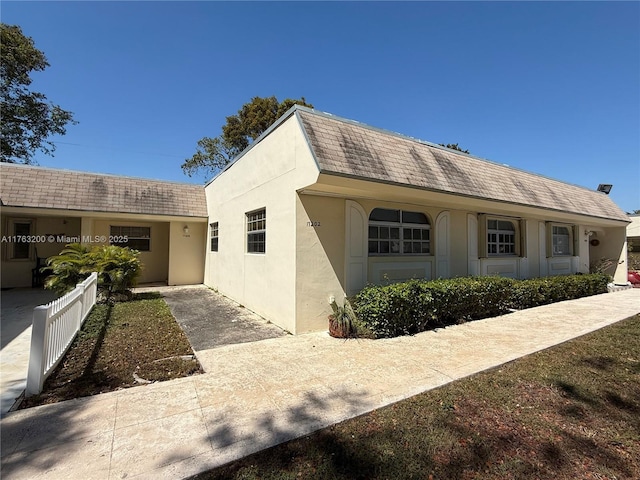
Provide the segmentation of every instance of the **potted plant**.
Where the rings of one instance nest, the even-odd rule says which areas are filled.
[[[348,338],[356,336],[355,313],[347,299],[345,299],[344,306],[339,306],[334,300],[331,304],[334,313],[329,316],[329,335],[336,338]]]

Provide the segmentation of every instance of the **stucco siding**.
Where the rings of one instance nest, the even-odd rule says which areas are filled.
[[[182,285],[201,284],[204,278],[205,258],[205,247],[207,231],[207,224],[202,222],[175,221],[168,223],[168,263],[167,284],[172,285]],[[188,231],[184,232],[186,226]]]
[[[297,242],[296,251],[296,316],[297,320],[296,333],[328,329],[328,315],[332,312],[329,299],[334,298],[338,304],[343,305],[345,286],[344,282],[345,264],[345,199],[305,195],[300,195],[297,200],[296,231]]]
[[[270,133],[267,141],[257,143],[205,187],[210,223],[219,222],[219,252],[211,252],[208,240],[204,283],[215,289],[286,330],[297,334],[296,315],[296,190],[314,182],[319,173],[296,118],[292,117]],[[247,253],[247,213],[260,209],[266,209],[266,253]]]
[[[142,273],[138,281],[139,283],[160,282],[167,282],[169,246],[169,232],[168,223],[137,221],[125,221],[115,218],[109,220],[95,219],[93,227],[93,235],[98,237],[109,238],[111,230],[111,226],[124,226],[149,227],[151,236],[149,244],[150,246],[150,251],[141,251],[139,257],[143,267]],[[90,244],[93,245],[108,244],[108,240],[105,242],[96,242]]]

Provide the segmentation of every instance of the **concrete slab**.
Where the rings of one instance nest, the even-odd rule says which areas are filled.
[[[266,339],[286,336],[286,332],[256,314],[218,293],[203,285],[193,286],[158,286],[135,288],[134,292],[145,292],[156,291],[161,294],[169,306],[174,316],[186,334],[193,348],[197,352],[227,345],[253,342]]]
[[[25,389],[29,358],[33,310],[36,306],[45,304],[59,297],[53,291],[40,289],[17,288],[0,291],[0,336],[1,340],[0,359],[0,415],[5,415]]]
[[[49,290],[25,288],[6,289],[0,292],[0,312],[1,317],[0,326],[0,348],[4,349],[11,342],[25,331],[32,323],[33,310],[36,306],[45,304],[59,297],[55,292]]]
[[[14,479],[101,478],[182,479],[282,442],[381,407],[457,379],[554,345],[640,313],[640,289],[633,289],[526,310],[503,316],[388,340],[339,340],[322,333],[274,338],[256,342],[222,346],[198,352],[207,358],[211,368],[206,374],[10,413],[1,421],[2,437],[2,477]]]

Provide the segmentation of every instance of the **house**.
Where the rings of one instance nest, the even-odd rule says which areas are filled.
[[[0,199],[2,239],[1,262],[1,288],[29,287],[37,283],[37,271],[47,257],[58,254],[66,244],[76,242],[90,245],[113,244],[129,246],[138,250],[143,267],[141,282],[162,282],[171,285],[202,283],[204,274],[204,256],[207,226],[207,214],[203,186],[100,174],[96,174],[30,166],[2,163],[0,167]]]
[[[629,255],[629,269],[634,270],[640,270],[640,214],[632,214],[628,216],[632,222],[627,226],[627,239]]]
[[[209,224],[204,283],[295,334],[326,329],[331,300],[341,302],[367,284],[399,281],[414,278],[430,279],[474,275],[498,275],[521,278],[589,272],[590,264],[604,258],[613,260],[610,271],[616,282],[625,283],[627,272],[626,227],[630,219],[606,194],[495,163],[443,147],[296,105],[290,110],[205,187]]]
[[[292,333],[326,330],[333,300],[340,304],[368,283],[386,283],[416,278],[429,279],[476,275],[498,275],[521,278],[589,272],[591,264],[607,258],[615,283],[627,283],[626,214],[605,194],[499,164],[419,140],[295,105],[205,187],[192,185],[8,164],[0,164],[2,224],[2,287],[30,286],[39,259],[58,253],[70,240],[90,244],[116,243],[136,248],[144,265],[142,282],[165,282],[170,285],[204,283]],[[30,237],[31,242],[16,242],[15,238]]]

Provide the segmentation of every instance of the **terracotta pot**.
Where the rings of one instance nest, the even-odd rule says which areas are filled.
[[[334,316],[330,314],[329,319],[329,333],[331,337],[338,338],[346,338],[346,333],[342,327],[338,323]]]

